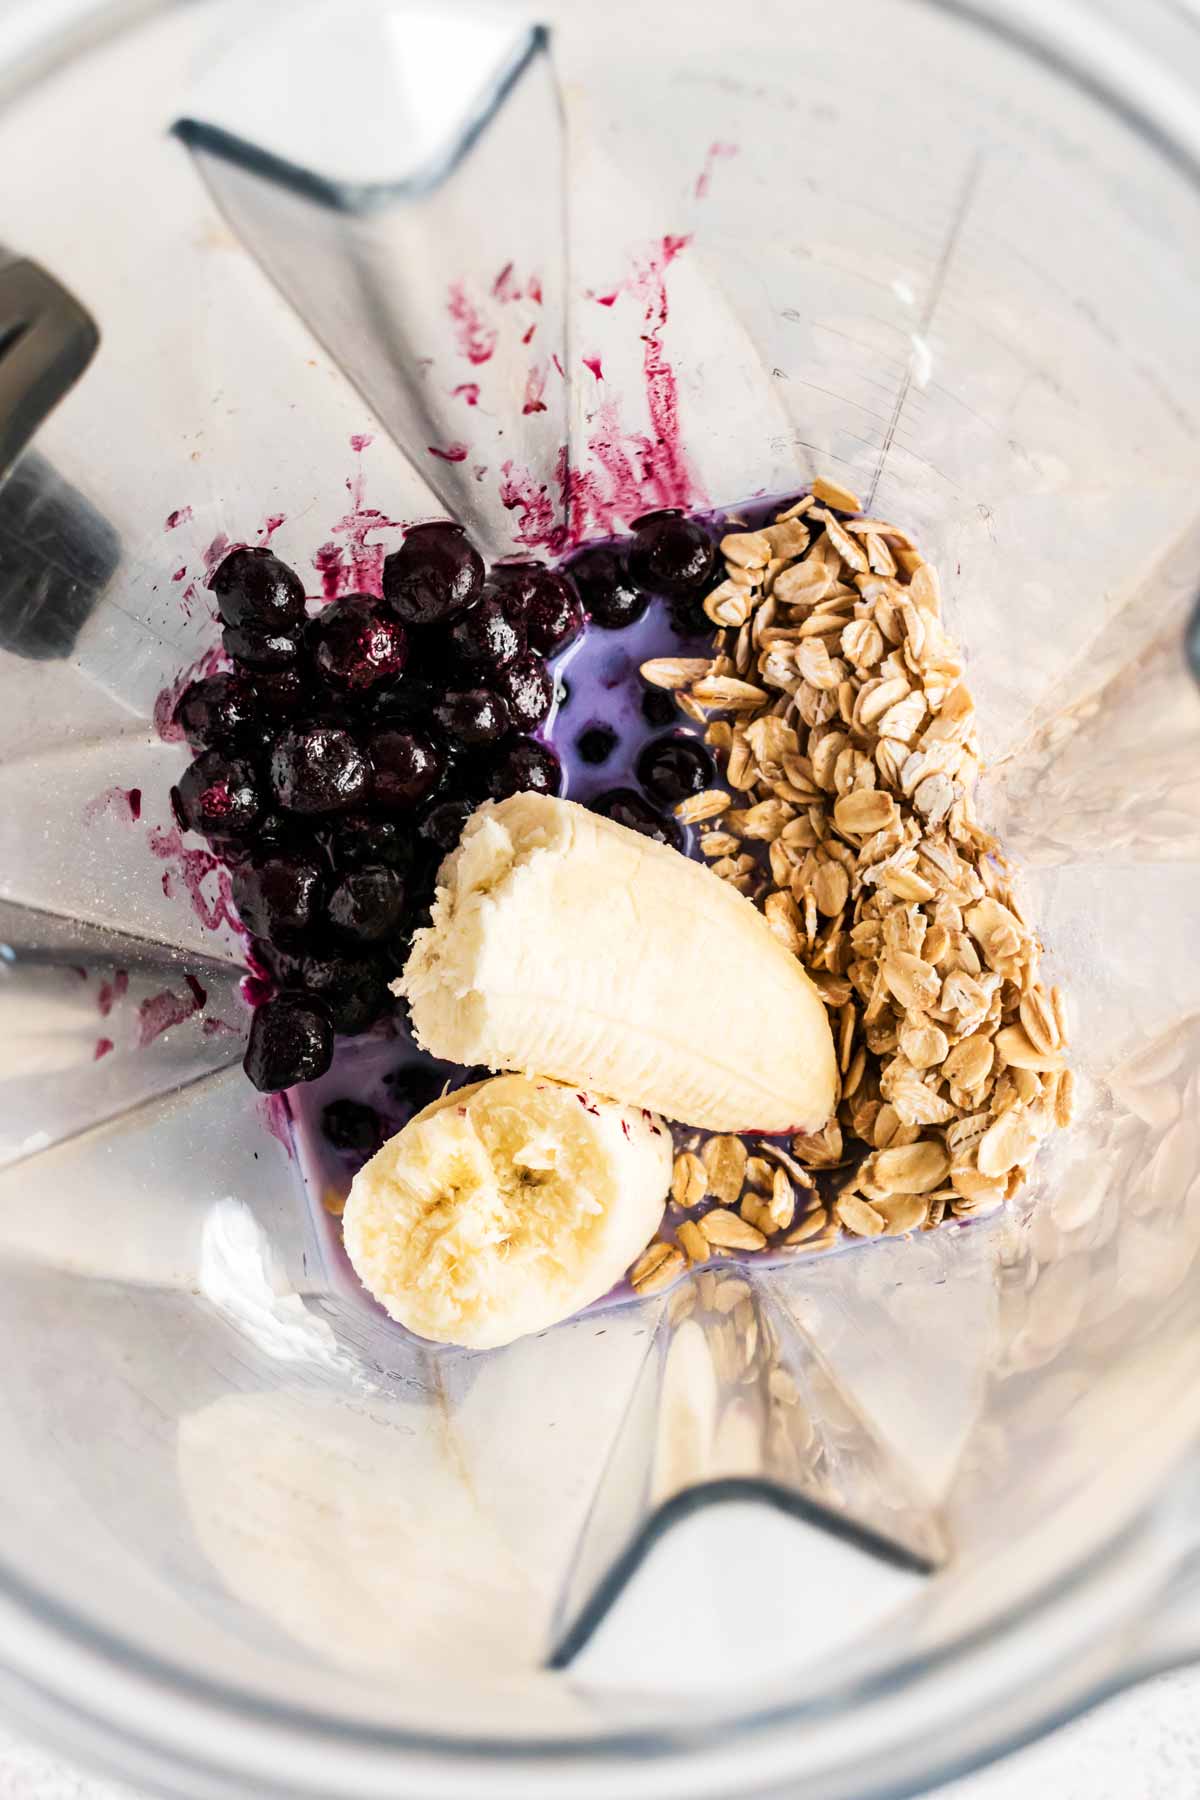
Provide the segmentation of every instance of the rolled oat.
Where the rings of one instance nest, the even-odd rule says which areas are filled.
[[[709,867],[759,904],[774,935],[803,965],[829,1009],[843,1085],[837,1113],[820,1132],[797,1136],[789,1153],[721,1135],[676,1165],[677,1199],[700,1190],[720,1204],[680,1228],[691,1261],[702,1238],[710,1254],[746,1249],[823,1250],[844,1230],[860,1237],[905,1232],[988,1211],[1016,1191],[1045,1133],[1070,1121],[1074,1078],[1065,1063],[1066,1019],[1062,994],[1039,978],[1040,948],[998,846],[974,817],[972,794],[981,766],[973,703],[957,648],[942,628],[940,582],[906,530],[883,520],[834,516],[861,511],[855,494],[820,478],[807,496],[760,530],[731,530],[720,542],[725,570],[706,607],[716,630],[713,660],[660,658],[642,668],[647,681],[671,690],[687,715],[700,718],[734,801],[703,793],[679,809],[682,817],[715,823],[700,839]],[[833,1203],[794,1217],[814,1182],[860,1161],[867,1158]],[[640,1281],[660,1284],[668,1245],[652,1245],[658,1259]]]

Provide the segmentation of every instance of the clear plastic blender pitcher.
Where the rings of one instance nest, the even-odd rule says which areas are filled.
[[[0,397],[25,406],[0,491],[0,1702],[20,1723],[157,1790],[190,1795],[871,1795],[915,1790],[1200,1647],[1200,1213],[1199,702],[1183,647],[1200,573],[1200,27],[1177,7],[866,0],[858,7],[547,6],[548,39],[515,12],[413,14],[397,3],[309,12],[204,0],[17,19],[0,78],[0,241],[51,275],[99,326],[100,346],[88,361],[87,320],[49,282],[0,331]],[[988,810],[1019,862],[1055,975],[1070,995],[1079,1107],[1018,1212],[610,1309],[488,1356],[419,1348],[360,1304],[303,1189],[280,1108],[266,1109],[239,1071],[247,1017],[218,871],[173,836],[166,795],[186,752],[158,735],[173,685],[215,642],[203,578],[223,543],[266,538],[294,565],[374,567],[403,522],[451,509],[496,553],[622,522],[618,428],[679,503],[720,505],[830,474],[915,531],[938,563],[984,725]]]

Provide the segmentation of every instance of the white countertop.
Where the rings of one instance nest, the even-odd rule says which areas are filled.
[[[1195,1800],[1200,1791],[1200,1667],[1159,1679],[1119,1698],[1001,1763],[938,1791],[938,1800]],[[0,1800],[140,1800],[133,1789],[88,1777],[71,1765],[0,1729]]]

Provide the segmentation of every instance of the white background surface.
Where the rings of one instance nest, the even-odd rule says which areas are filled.
[[[1041,1742],[982,1772],[938,1790],[938,1800],[1196,1800],[1200,1793],[1200,1672],[1199,1668],[1159,1679],[1113,1701]],[[141,1800],[132,1789],[91,1779],[53,1756],[0,1730],[0,1800]]]

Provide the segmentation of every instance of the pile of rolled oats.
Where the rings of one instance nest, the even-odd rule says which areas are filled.
[[[842,1079],[838,1111],[820,1134],[796,1136],[789,1153],[767,1142],[753,1155],[737,1137],[699,1139],[677,1159],[673,1199],[684,1214],[673,1243],[653,1243],[631,1273],[639,1292],[666,1286],[682,1269],[726,1250],[825,1249],[841,1235],[895,1234],[990,1210],[1017,1192],[1041,1137],[1070,1120],[1072,1079],[1062,1054],[1066,1036],[1062,995],[1039,980],[1040,950],[996,843],[973,816],[972,792],[980,767],[974,708],[957,649],[941,626],[938,578],[904,529],[862,514],[856,495],[822,480],[764,529],[732,531],[720,543],[727,575],[704,605],[717,630],[712,661],[664,658],[642,665],[644,679],[670,690],[719,755],[727,786],[691,797],[677,809],[682,820],[702,826],[700,846],[713,871],[760,905],[773,932],[804,965],[830,1009]]]

